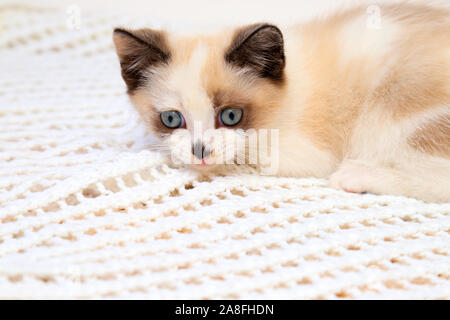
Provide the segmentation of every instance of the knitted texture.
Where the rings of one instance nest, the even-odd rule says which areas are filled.
[[[325,180],[282,178],[244,174],[203,177],[191,171],[172,167],[163,156],[145,147],[150,138],[128,100],[111,40],[113,26],[127,24],[122,16],[83,12],[80,29],[67,27],[65,11],[3,4],[0,8],[0,219],[0,298],[185,298],[204,299],[233,298],[251,299],[346,298],[450,298],[450,204],[430,204],[402,197],[351,194],[327,188]]]

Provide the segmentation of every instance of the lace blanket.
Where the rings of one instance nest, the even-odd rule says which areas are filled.
[[[349,194],[328,188],[325,180],[280,178],[242,174],[202,177],[192,172],[170,166],[162,156],[145,148],[149,138],[128,100],[111,40],[113,26],[131,24],[119,15],[84,12],[80,26],[62,10],[14,5],[1,5],[0,13],[0,298],[109,298],[280,299],[399,298],[403,299],[450,298],[450,204],[429,204],[402,197]]]

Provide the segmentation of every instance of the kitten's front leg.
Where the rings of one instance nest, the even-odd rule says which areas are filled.
[[[406,162],[395,166],[389,167],[364,161],[347,159],[343,161],[336,172],[332,174],[329,180],[329,185],[334,188],[356,193],[365,193],[397,195],[401,195],[411,197],[430,202],[450,202],[450,160],[430,158],[422,158],[407,164]]]
[[[331,175],[329,181],[330,186],[336,189],[341,189],[353,193],[383,193],[381,185],[383,184],[382,177],[379,176],[379,170],[373,166],[367,164],[361,161],[346,159],[340,165],[336,172]]]

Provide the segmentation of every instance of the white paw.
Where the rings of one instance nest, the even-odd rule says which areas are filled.
[[[336,189],[341,189],[353,193],[360,193],[371,192],[372,187],[376,181],[373,170],[369,167],[357,161],[353,160],[344,160],[336,172],[331,175],[329,181],[329,186]]]

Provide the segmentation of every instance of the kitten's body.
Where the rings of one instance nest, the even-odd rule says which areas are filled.
[[[218,35],[191,38],[168,35],[151,31],[132,33],[116,29],[115,41],[132,101],[144,117],[167,143],[170,148],[182,148],[180,141],[187,141],[195,122],[200,122],[204,128],[228,133],[234,129],[220,127],[215,120],[219,108],[225,105],[237,105],[245,112],[240,125],[242,129],[279,128],[279,175],[302,177],[311,176],[329,178],[331,186],[349,191],[404,195],[430,201],[450,201],[450,14],[448,10],[409,5],[381,6],[379,25],[368,25],[367,7],[360,7],[284,30],[282,39],[275,26],[261,24],[225,32]],[[159,111],[169,109],[180,110],[186,119],[186,128],[169,131],[157,124]],[[150,51],[138,48],[145,43],[151,46]]]

